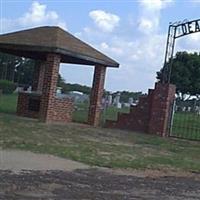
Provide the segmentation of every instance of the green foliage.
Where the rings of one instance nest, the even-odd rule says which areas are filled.
[[[85,94],[88,94],[89,95],[91,91],[91,87],[86,86],[78,84],[74,84],[66,83],[64,78],[59,74],[58,79],[57,85],[58,87],[62,87],[62,92],[66,94],[67,93],[71,91],[76,91],[81,92]]]
[[[24,59],[20,64],[20,65],[16,67],[16,70],[15,77],[14,81],[19,84],[26,84],[30,85],[32,82],[34,69],[35,63],[36,62],[30,59]]]
[[[2,90],[3,94],[12,94],[16,88],[16,86],[13,82],[6,80],[0,80],[0,90]]]
[[[178,52],[173,60],[173,62],[171,74],[171,83],[176,85],[177,90],[177,94],[181,94],[182,97],[185,94],[192,95],[196,95],[200,94],[200,54],[196,53]],[[157,72],[157,77],[160,81],[162,74],[163,69],[161,69],[160,72]],[[166,64],[169,65],[169,63]]]
[[[12,81],[19,84],[31,84],[32,80],[35,61],[34,61],[30,59],[26,59],[24,58],[11,55],[2,53],[0,53],[0,79],[3,79]]]
[[[7,54],[1,53],[0,54],[0,79],[4,79],[12,81],[14,81],[15,73],[16,66],[19,66],[22,61],[22,58]]]
[[[66,93],[72,91],[76,91],[81,92],[85,94],[88,94],[89,95],[91,91],[91,88],[90,87],[78,84],[74,84],[66,83],[63,87],[63,92]]]

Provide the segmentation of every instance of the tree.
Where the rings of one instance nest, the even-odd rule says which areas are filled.
[[[15,68],[20,64],[21,60],[21,58],[19,57],[14,56],[7,54],[5,54],[1,53],[0,56],[0,79],[8,80],[13,81],[14,81],[15,72]]]
[[[200,94],[200,54],[196,53],[178,52],[173,60],[170,82],[176,85],[176,92],[182,100],[183,99],[185,98],[185,96],[189,97],[193,95],[197,96],[197,98]],[[158,72],[157,71],[157,76],[158,80],[161,80],[163,68]],[[166,64],[169,65],[169,63]]]
[[[34,60],[11,55],[2,53],[0,53],[0,79],[2,79],[12,81],[19,84],[30,84],[32,81],[33,72],[34,68],[35,62]]]

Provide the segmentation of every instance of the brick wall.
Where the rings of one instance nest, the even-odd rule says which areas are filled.
[[[53,102],[53,106],[50,110],[48,122],[64,122],[62,123],[70,122],[72,121],[73,105],[74,104],[72,99],[68,98],[57,98],[55,97]],[[30,110],[30,100],[39,100],[37,101],[41,102],[41,95],[30,93],[20,92],[18,97],[17,110],[17,115],[19,116],[33,118],[39,118],[40,114],[40,111],[36,111]]]
[[[29,103],[31,99],[32,99],[40,101],[41,96],[37,95],[34,95],[30,93],[20,92],[19,91],[17,106],[17,114],[18,116],[34,118],[38,118],[39,116],[39,111],[33,111],[29,109]]]
[[[49,113],[48,122],[71,122],[72,120],[72,116],[74,104],[72,99],[66,98],[54,98],[53,103],[53,107],[50,107]]]
[[[130,107],[130,113],[118,113],[118,117],[117,121],[107,120],[105,126],[111,128],[117,128],[130,130],[160,135],[164,136],[168,135],[169,131],[168,126],[172,105],[174,101],[175,97],[175,86],[170,84],[166,84],[156,83],[155,88],[148,91],[148,95],[140,97],[138,105]]]

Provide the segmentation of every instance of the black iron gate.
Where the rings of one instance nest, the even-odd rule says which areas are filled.
[[[175,137],[181,138],[195,140],[199,140],[200,142],[200,100],[199,100],[195,98],[193,99],[184,100],[176,99],[173,109],[174,107],[173,111],[171,127],[170,136]]]
[[[197,98],[190,99],[185,100],[177,99],[174,104],[175,105],[171,105],[171,109],[169,114],[168,127],[167,132],[170,136],[188,139],[195,140],[200,140],[200,100]],[[173,58],[175,43],[176,39],[194,33],[200,32],[200,19],[196,19],[191,21],[185,20],[181,22],[170,23],[168,30],[166,49],[164,63],[163,67],[160,74],[159,73],[159,78],[162,83],[171,83],[171,72],[173,64]]]

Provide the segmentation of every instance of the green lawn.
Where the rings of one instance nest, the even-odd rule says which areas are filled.
[[[175,113],[173,122],[172,133],[171,135],[174,136],[189,139],[200,140],[200,115],[194,114],[196,113],[182,112],[179,112]]]
[[[0,112],[5,113],[14,113],[16,112],[17,100],[17,94],[14,94],[10,95],[0,95]]]
[[[119,109],[113,106],[112,106],[110,107],[109,107],[104,110],[102,110],[101,117],[101,121],[102,125],[104,123],[106,119],[113,120],[117,120],[118,111],[119,112],[127,113],[129,112],[129,108],[126,107]],[[75,105],[77,109],[73,112],[73,117],[72,117],[74,122],[87,122],[88,111],[89,105],[87,104],[77,104]]]
[[[145,134],[140,134],[132,132],[99,128],[93,128],[86,125],[80,124],[54,125],[41,123],[36,120],[27,119],[8,114],[0,114],[0,147],[6,149],[13,149],[28,150],[34,152],[47,153],[78,161],[94,166],[98,166],[114,168],[151,169],[168,169],[190,171],[200,172],[200,143],[196,142],[180,140],[171,138],[162,138]]]

